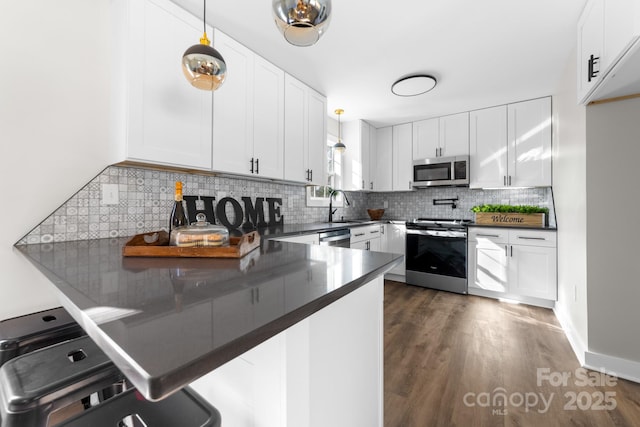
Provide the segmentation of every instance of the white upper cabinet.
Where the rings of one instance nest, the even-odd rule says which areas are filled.
[[[578,100],[582,101],[594,87],[599,78],[602,65],[604,22],[604,0],[593,0],[588,2],[578,22]]]
[[[376,129],[375,142],[376,151],[375,160],[375,167],[371,167],[373,183],[373,191],[392,191],[393,187],[393,131],[392,127],[384,127]]]
[[[507,106],[499,106],[470,112],[470,188],[499,187],[506,186],[507,166]]]
[[[439,132],[439,118],[434,118],[425,120],[419,121],[413,123],[413,160],[417,160],[429,158],[438,157],[440,149]]]
[[[310,177],[310,183],[316,185],[325,185],[327,172],[327,98],[309,87],[308,94],[308,139],[307,150],[308,166]]]
[[[184,50],[197,43],[202,33],[202,21],[184,11],[168,0],[133,0],[114,3],[114,50],[119,55],[114,62],[114,143],[125,148],[125,155],[128,160],[201,169],[211,169],[212,108],[212,93],[193,88],[182,75],[181,60]]]
[[[412,123],[393,126],[392,134],[393,144],[393,174],[392,187],[394,191],[412,191],[413,172],[412,155]]]
[[[253,131],[253,155],[255,159],[255,173],[260,176],[279,179],[283,179],[284,173],[284,71],[256,55],[254,70]]]
[[[547,97],[470,112],[470,188],[528,187],[551,186],[551,97]]]
[[[578,22],[577,31],[578,55],[578,102],[584,104],[597,100],[640,93],[640,15],[640,0],[588,0]]]
[[[450,115],[439,118],[439,136],[440,156],[460,156],[469,154],[469,113],[466,112],[458,114]]]
[[[326,141],[327,137],[326,124],[327,117],[326,110],[326,98],[313,90],[303,83],[286,73],[285,78],[285,127],[284,176],[285,180],[301,182],[318,185],[324,185],[326,180]]]
[[[419,121],[413,123],[413,160],[437,157],[469,155],[469,112],[463,113]]]
[[[284,72],[261,58],[245,47],[218,30],[214,30],[214,40],[216,48],[223,56],[229,70],[225,82],[214,94],[213,155],[212,168],[217,171],[277,179],[283,179],[284,115]]]
[[[521,187],[551,186],[551,98],[547,97],[508,105],[508,163],[509,161],[507,182],[508,186]]]
[[[371,190],[370,163],[371,125],[362,120],[357,120],[355,121],[342,123],[342,136],[343,142],[347,148],[342,156],[342,189],[348,191],[367,190]]]

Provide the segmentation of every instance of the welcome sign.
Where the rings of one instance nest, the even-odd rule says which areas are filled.
[[[216,197],[210,196],[195,196],[185,195],[183,198],[186,204],[189,223],[197,221],[195,218],[198,213],[204,213],[208,222],[212,224],[218,223],[230,229],[235,229],[239,228],[248,229],[271,226],[282,225],[284,217],[281,212],[282,202],[282,198],[271,198],[257,197],[253,199],[247,196],[241,198],[242,203],[231,197],[225,197],[221,199],[216,203]],[[232,217],[230,218],[228,212],[232,212]]]

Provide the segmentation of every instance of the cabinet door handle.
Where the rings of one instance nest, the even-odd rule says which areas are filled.
[[[409,188],[411,191],[412,187],[412,183],[413,182],[409,181]]]
[[[354,234],[355,237],[364,236],[365,234],[366,233],[361,233],[359,234],[358,233]]]
[[[313,181],[313,170],[310,169],[310,181]]]
[[[503,185],[505,186],[507,185],[506,176],[503,176]]]
[[[362,181],[362,188],[364,191],[365,187],[365,183],[363,179]]]
[[[259,174],[259,160],[260,159],[256,158],[256,174]]]
[[[373,190],[373,181],[371,181],[370,184],[370,190]]]
[[[252,157],[250,162],[251,164],[250,172],[253,173],[254,173],[254,158]]]
[[[510,256],[513,257],[513,247],[511,244],[510,249]]]
[[[588,82],[591,82],[591,80],[596,78],[599,74],[599,70],[596,70],[594,66],[599,65],[599,57],[594,57],[593,53],[589,58],[588,61]]]
[[[521,236],[516,237],[519,239],[528,240],[537,240],[544,241],[547,239],[543,237],[533,237]]]
[[[513,177],[509,176],[508,181],[508,185],[511,186],[512,184],[512,178]]]
[[[477,237],[492,237],[497,238],[501,237],[499,235],[491,234],[477,234]]]
[[[379,233],[379,230],[374,230],[369,232],[372,234],[377,233]]]
[[[436,146],[435,151],[435,157],[438,157],[438,149]]]
[[[505,257],[508,257],[508,249],[507,245],[503,246],[505,247]]]

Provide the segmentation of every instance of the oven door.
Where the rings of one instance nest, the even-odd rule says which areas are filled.
[[[467,293],[467,242],[466,233],[449,231],[408,229],[406,239],[406,279],[409,284],[437,289],[460,293]]]

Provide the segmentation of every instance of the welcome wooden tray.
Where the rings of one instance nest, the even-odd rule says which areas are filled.
[[[261,238],[257,231],[253,231],[238,237],[230,237],[230,245],[225,247],[187,247],[169,246],[169,234],[165,231],[158,231],[149,233],[139,234],[133,237],[123,246],[123,256],[128,257],[176,257],[199,258],[241,258],[260,246]]]

